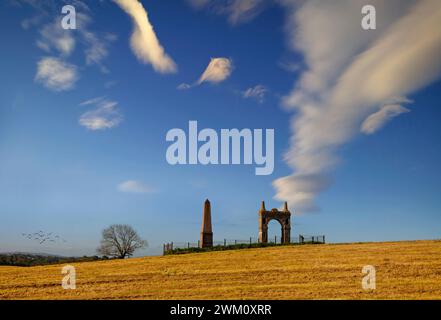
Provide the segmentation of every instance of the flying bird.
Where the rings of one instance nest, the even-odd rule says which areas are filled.
[[[67,242],[66,240],[62,238],[58,235],[53,232],[50,232],[46,233],[41,230],[37,231],[39,232],[29,233],[21,233],[22,236],[25,237],[30,240],[37,240],[41,245],[45,242],[51,242],[56,243],[54,242],[60,241]]]

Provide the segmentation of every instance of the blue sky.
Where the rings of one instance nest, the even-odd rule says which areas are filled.
[[[439,238],[441,223],[441,174],[439,168],[441,157],[439,117],[440,87],[440,4],[435,1],[371,1],[377,8],[377,31],[367,31],[360,28],[362,1],[312,1],[308,2],[247,0],[245,9],[233,1],[141,1],[162,51],[153,44],[138,39],[138,52],[130,43],[134,23],[126,6],[139,9],[138,0],[98,1],[51,1],[11,0],[2,3],[0,13],[2,46],[0,64],[0,251],[35,251],[69,255],[94,254],[103,228],[114,223],[129,223],[151,244],[146,254],[156,254],[164,241],[196,241],[199,237],[203,200],[211,199],[215,239],[257,237],[257,212],[262,199],[270,207],[279,207],[282,201],[288,201],[294,214],[292,234],[325,234],[330,242],[372,241]],[[186,130],[189,120],[197,120],[200,128],[275,128],[275,169],[271,176],[255,176],[253,166],[171,166],[166,161],[166,132],[174,127]],[[213,57],[225,59],[231,64],[225,78],[196,84]],[[21,232],[52,231],[63,236],[68,242],[40,245],[23,238]],[[77,30],[58,30],[62,7],[73,3],[80,20]],[[270,225],[270,236],[280,233],[276,223]],[[413,24],[413,32],[402,33],[410,20]],[[177,89],[182,83],[191,84],[191,89]]]

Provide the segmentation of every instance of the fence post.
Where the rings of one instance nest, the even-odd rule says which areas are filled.
[[[198,240],[198,248],[200,248],[200,240]]]
[[[190,243],[188,241],[188,250],[190,247]]]
[[[235,241],[235,246],[237,244],[237,240],[233,240]]]
[[[250,237],[250,246],[252,243],[252,237]]]
[[[171,250],[173,250],[173,242],[171,242]]]
[[[226,239],[224,237],[224,248],[226,245]]]
[[[325,243],[325,235],[323,235],[323,243]]]
[[[277,244],[277,236],[275,236],[275,244]]]

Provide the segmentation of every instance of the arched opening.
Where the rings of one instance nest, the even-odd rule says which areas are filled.
[[[259,242],[264,243],[273,243],[275,242],[285,244],[290,243],[291,223],[290,219],[291,217],[291,213],[288,209],[286,202],[282,211],[274,208],[269,211],[265,209],[265,205],[263,201],[261,207],[259,211]]]
[[[268,243],[281,243],[282,235],[282,224],[276,219],[271,219],[268,224]]]

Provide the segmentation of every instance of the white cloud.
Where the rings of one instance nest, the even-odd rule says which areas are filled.
[[[265,96],[268,91],[268,90],[265,86],[261,85],[256,85],[256,86],[249,88],[241,93],[244,98],[251,98],[256,99],[259,103],[263,103]]]
[[[30,18],[24,19],[21,23],[21,27],[25,30],[27,30],[35,26],[38,26],[43,18],[44,18],[44,16],[43,14],[39,14]]]
[[[360,129],[362,133],[368,134],[372,134],[380,129],[388,122],[393,118],[399,116],[400,114],[410,112],[410,110],[398,104],[394,104],[392,105],[387,105],[383,106],[380,110],[372,114],[365,119],[362,124]]]
[[[263,9],[263,5],[266,0],[234,0],[227,9],[229,16],[229,22],[234,25],[240,23],[249,21],[256,17]]]
[[[177,88],[179,90],[186,90],[191,88],[192,86],[190,84],[184,83],[182,83],[178,85]]]
[[[58,58],[52,57],[44,57],[38,62],[37,67],[37,73],[35,77],[35,81],[41,83],[48,88],[55,91],[63,91],[71,89],[75,86],[74,85],[78,78],[77,69],[74,65],[64,62]]]
[[[320,174],[307,174],[298,173],[275,180],[275,185],[278,190],[278,197],[281,199],[290,199],[288,200],[284,200],[294,205],[293,208],[296,213],[304,213],[306,208],[308,212],[319,211],[319,207],[314,202],[315,195],[329,187],[331,183],[331,180],[328,176]]]
[[[198,80],[194,84],[182,83],[176,87],[179,90],[186,90],[199,85],[205,82],[213,83],[216,84],[221,82],[227,79],[231,74],[233,70],[233,65],[231,60],[227,58],[211,58],[210,62],[203,73]]]
[[[187,0],[194,8],[199,9],[206,8],[213,12],[217,14],[226,15],[230,24],[234,25],[250,21],[260,14],[265,7],[265,5],[270,1],[266,0],[227,0],[222,1],[208,0]]]
[[[71,4],[82,10],[77,10],[76,18],[77,22],[77,30],[64,30],[61,25],[62,16],[58,16],[50,22],[42,25],[39,30],[36,42],[37,47],[46,52],[51,53],[54,57],[41,59],[38,65],[38,71],[36,79],[44,84],[50,89],[58,91],[71,89],[78,78],[79,69],[75,65],[71,64],[66,61],[72,54],[75,50],[78,44],[82,44],[87,65],[98,65],[100,69],[103,73],[109,73],[108,69],[103,65],[102,60],[108,56],[108,49],[109,43],[115,40],[115,36],[110,34],[105,34],[102,38],[90,30],[89,25],[92,20],[88,14],[89,10],[86,4],[81,1],[72,0]],[[25,4],[31,5],[41,13],[33,18],[23,21],[22,26],[24,29],[41,24],[43,19],[52,16],[50,6],[47,1],[21,1]]]
[[[292,92],[283,100],[287,109],[296,111],[296,116],[292,118],[292,130],[291,147],[285,159],[295,172],[291,176],[278,179],[273,182],[277,192],[275,198],[283,201],[287,201],[299,212],[307,212],[317,208],[314,199],[326,184],[316,183],[314,188],[305,187],[304,177],[321,177],[326,182],[338,161],[337,151],[340,146],[346,143],[359,132],[361,123],[371,114],[396,96],[406,96],[427,85],[439,77],[441,70],[440,58],[441,54],[441,3],[436,0],[424,0],[416,1],[398,0],[382,1],[378,0],[336,1],[310,1],[300,3],[294,0],[284,0],[283,2],[289,12],[288,17],[287,30],[292,48],[303,53],[306,67]],[[360,26],[361,7],[365,4],[371,4],[382,10],[382,19],[377,19],[377,30],[373,32],[365,32]]]
[[[197,82],[197,84],[202,84],[203,82],[218,83],[223,81],[227,79],[231,75],[233,67],[231,59],[225,58],[212,58],[210,62],[205,70]]]
[[[105,42],[99,40],[95,34],[91,32],[85,32],[84,35],[85,40],[89,43],[89,47],[85,49],[86,63],[88,65],[92,65],[94,64],[100,66],[103,73],[108,73],[108,70],[101,63],[102,60],[108,56],[108,52],[107,45]]]
[[[101,96],[102,97],[91,98],[93,99],[86,100],[80,103],[79,106],[96,105],[102,103],[104,100],[105,102],[105,97]]]
[[[154,190],[150,187],[139,181],[133,180],[129,180],[124,182],[123,182],[118,185],[118,190],[122,192],[129,193],[136,193],[141,194],[152,193]]]
[[[49,52],[53,49],[59,52],[62,56],[66,57],[70,55],[73,51],[75,47],[76,43],[75,39],[71,30],[64,30],[61,26],[61,19],[57,18],[53,23],[46,24],[40,31],[40,39],[36,42],[38,47],[43,50]]]
[[[166,54],[164,49],[161,45],[148,18],[147,12],[141,3],[137,0],[114,0],[126,13],[132,17],[134,28],[130,41],[132,49],[137,58],[144,63],[148,63],[152,65],[155,71],[162,73],[173,73],[177,71],[177,67],[174,61]]]
[[[113,87],[119,83],[116,81],[107,81],[104,85],[105,88],[108,89],[109,89]]]
[[[204,7],[208,5],[213,0],[187,0],[193,7],[199,9]]]
[[[84,113],[81,116],[79,120],[79,124],[83,126],[92,131],[109,129],[113,128],[117,126],[121,123],[123,119],[121,114],[117,108],[118,103],[114,101],[110,101],[103,97],[99,97],[85,101],[80,104],[82,106],[93,105],[96,107],[91,110]]]
[[[87,65],[95,65],[99,67],[101,72],[106,73],[110,73],[106,66],[103,65],[103,61],[109,54],[109,49],[110,43],[115,41],[117,39],[116,35],[107,33],[99,35],[91,31],[89,26],[93,20],[87,14],[79,12],[81,13],[77,13],[77,28],[85,46],[84,53]]]
[[[279,67],[288,72],[292,72],[293,73],[299,71],[301,68],[300,64],[295,62],[285,60],[281,60],[278,64]]]

